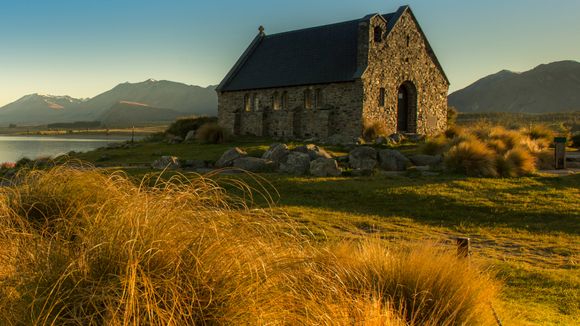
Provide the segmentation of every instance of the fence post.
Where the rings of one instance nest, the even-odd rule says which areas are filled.
[[[557,170],[566,168],[566,146],[567,138],[565,137],[555,137],[554,139],[555,155],[555,167]]]
[[[458,237],[457,239],[456,237],[457,249],[457,256],[460,258],[469,258],[469,257],[471,253],[471,247],[470,238],[466,237]]]

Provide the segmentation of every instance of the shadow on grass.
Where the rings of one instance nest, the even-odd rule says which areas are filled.
[[[491,227],[507,227],[535,232],[559,232],[573,234],[580,234],[580,206],[578,200],[580,176],[572,176],[564,178],[550,177],[539,177],[504,179],[482,179],[445,176],[430,178],[388,178],[384,177],[364,178],[343,178],[331,179],[297,178],[273,175],[269,179],[280,194],[279,205],[313,207],[349,213],[377,215],[385,218],[394,217],[405,217],[427,224],[447,227],[461,225]]]

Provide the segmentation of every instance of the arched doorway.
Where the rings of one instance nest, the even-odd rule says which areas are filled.
[[[397,126],[397,132],[408,133],[415,133],[417,124],[417,95],[416,88],[412,82],[406,81],[399,87],[398,92]]]

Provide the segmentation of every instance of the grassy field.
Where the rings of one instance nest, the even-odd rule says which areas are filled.
[[[347,238],[377,237],[400,244],[407,244],[428,241],[451,246],[455,236],[467,236],[473,239],[474,258],[492,268],[506,284],[503,295],[506,306],[500,309],[510,324],[556,324],[567,325],[580,322],[580,269],[578,265],[580,254],[580,176],[558,177],[540,175],[520,178],[469,178],[453,175],[426,177],[410,175],[404,177],[330,178],[295,177],[277,174],[261,175],[264,179],[259,184],[252,176],[238,175],[218,175],[219,179],[242,179],[260,189],[264,186],[269,194],[279,194],[275,202],[321,242]],[[189,144],[165,145],[158,143],[144,143],[130,149],[112,149],[79,154],[78,158],[107,166],[117,166],[131,162],[150,162],[161,155],[173,155],[186,159],[216,160],[226,148],[236,145],[243,147],[251,154],[258,155],[267,149],[268,141],[257,139],[244,139],[235,144],[221,145]],[[129,173],[137,179],[152,171],[145,169],[129,169]],[[255,205],[259,206],[265,204],[257,195]],[[340,148],[333,148],[337,154],[343,152]],[[414,151],[412,146],[402,150]]]
[[[568,325],[580,323],[580,183],[580,175],[561,177],[543,175],[515,178],[471,178],[448,174],[427,177],[411,173],[400,177],[379,176],[355,178],[320,178],[267,174],[256,176],[241,174],[221,174],[211,177],[225,185],[241,179],[254,187],[256,196],[245,198],[259,208],[267,204],[258,194],[267,193],[273,196],[275,204],[303,226],[302,232],[312,236],[322,244],[346,239],[379,238],[398,245],[433,243],[452,248],[454,236],[467,236],[472,238],[474,250],[473,259],[494,271],[505,284],[502,296],[504,304],[498,308],[500,316],[509,325],[557,324]],[[194,144],[167,145],[162,143],[137,143],[133,148],[103,149],[87,153],[77,154],[73,157],[107,168],[120,167],[136,163],[148,164],[162,155],[173,155],[185,159],[216,160],[228,147],[241,146],[252,155],[259,155],[268,148],[269,139],[243,138],[234,143],[222,145]],[[126,172],[136,181],[152,171],[146,168],[125,168]],[[402,151],[413,152],[416,146],[401,146]],[[343,148],[329,148],[336,154],[345,153]],[[173,172],[166,172],[164,178],[170,177]]]

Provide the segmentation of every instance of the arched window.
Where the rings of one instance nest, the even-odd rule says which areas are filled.
[[[249,112],[251,111],[251,101],[250,94],[245,94],[244,99],[244,111]]]
[[[374,42],[377,43],[383,42],[382,41],[382,36],[383,32],[381,27],[380,26],[376,26],[374,29]]]
[[[288,108],[288,95],[286,91],[285,90],[282,94],[281,99],[281,106],[283,110],[287,110]]]
[[[277,91],[273,93],[272,98],[272,106],[273,110],[280,110],[280,97],[278,92]]]
[[[252,96],[253,110],[255,111],[259,111],[259,99],[256,92]]]
[[[315,90],[314,103],[314,107],[317,108],[321,108],[324,104],[323,100],[323,96],[322,89],[317,89]]]
[[[311,109],[312,107],[312,93],[310,89],[306,89],[304,92],[304,108],[307,109]]]

